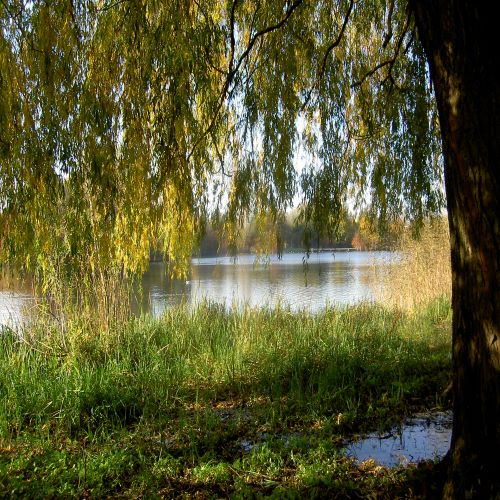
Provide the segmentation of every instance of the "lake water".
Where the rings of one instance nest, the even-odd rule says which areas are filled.
[[[6,290],[0,290],[0,326],[5,325],[12,326],[17,324],[21,321],[23,309],[27,307],[33,302],[33,298],[30,294],[10,291]]]
[[[388,252],[364,252],[352,251],[331,253],[313,253],[307,260],[303,254],[284,254],[280,260],[276,255],[258,260],[254,255],[243,255],[235,259],[228,257],[193,259],[191,273],[187,281],[168,280],[163,263],[152,263],[142,282],[144,295],[143,307],[158,316],[166,307],[183,302],[195,304],[205,299],[224,304],[228,307],[246,304],[253,306],[274,306],[279,303],[290,307],[294,310],[305,309],[316,311],[328,305],[345,305],[374,299],[373,291],[378,287],[377,282],[383,269],[397,260],[396,254]]]
[[[380,271],[398,260],[396,254],[388,252],[366,252],[351,251],[331,253],[313,253],[307,260],[303,254],[284,254],[280,260],[277,256],[258,259],[253,255],[243,255],[236,258],[222,257],[193,259],[189,280],[170,280],[167,276],[164,263],[152,263],[142,282],[143,295],[142,310],[159,316],[167,307],[180,303],[195,304],[205,299],[224,304],[229,307],[245,304],[253,306],[274,306],[280,303],[296,310],[305,309],[316,311],[328,305],[345,305],[374,299],[373,291],[377,288]],[[0,324],[14,324],[22,318],[22,308],[28,306],[32,299],[29,294],[0,290]]]

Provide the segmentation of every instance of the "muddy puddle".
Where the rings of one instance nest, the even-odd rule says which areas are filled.
[[[395,427],[383,434],[373,433],[348,444],[345,449],[346,455],[352,457],[359,463],[372,459],[382,466],[391,467],[426,460],[441,458],[447,453],[451,442],[452,412],[435,412],[433,413],[419,414],[404,421],[402,425]]]
[[[400,425],[394,427],[385,433],[372,433],[346,444],[344,451],[347,456],[352,458],[359,464],[371,459],[381,466],[392,467],[427,460],[440,459],[446,454],[450,446],[452,425],[452,411],[444,412],[421,413],[407,419]],[[256,440],[245,439],[239,440],[239,447],[245,453],[262,446],[271,437],[266,433],[258,433]],[[286,448],[295,440],[304,437],[299,433],[290,433],[272,437],[279,437]]]

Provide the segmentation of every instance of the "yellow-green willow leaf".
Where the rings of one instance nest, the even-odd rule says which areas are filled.
[[[0,249],[2,262],[45,276],[57,271],[117,269],[128,275],[144,271],[151,249],[162,249],[173,272],[185,274],[206,218],[217,213],[231,246],[237,248],[239,228],[254,212],[268,235],[299,198],[302,202],[299,212],[309,228],[332,235],[338,228],[347,193],[369,194],[375,211],[382,217],[401,216],[419,218],[442,207],[441,166],[436,114],[423,52],[407,17],[406,2],[393,2],[391,35],[385,44],[390,0],[305,2],[186,0],[134,0],[111,2],[93,0],[34,2],[7,0],[0,6],[0,213],[3,226]],[[394,56],[401,35],[401,48],[394,63],[368,74],[377,64]],[[299,145],[306,157],[301,173],[295,166]]]

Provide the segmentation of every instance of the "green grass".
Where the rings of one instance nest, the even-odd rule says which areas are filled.
[[[311,497],[378,494],[386,497],[409,488],[410,470],[362,470],[341,454],[341,442],[351,434],[388,426],[416,410],[443,405],[440,395],[450,379],[450,305],[443,299],[413,314],[366,304],[340,310],[328,309],[316,315],[284,309],[227,311],[215,304],[204,304],[193,311],[183,307],[168,310],[162,318],[142,317],[102,332],[92,331],[84,321],[74,321],[62,331],[46,326],[33,326],[22,338],[6,331],[0,338],[0,496],[32,497],[119,496],[127,497],[232,496]]]

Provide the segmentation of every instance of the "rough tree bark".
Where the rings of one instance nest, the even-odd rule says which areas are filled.
[[[448,475],[443,494],[445,498],[500,498],[500,467],[497,462],[500,451],[500,180],[500,80],[496,75],[500,65],[497,18],[486,3],[460,0],[409,0],[415,16],[417,29],[428,59],[439,111],[445,163],[445,180],[451,241],[453,312],[453,364],[454,418],[451,449],[448,455]]]

